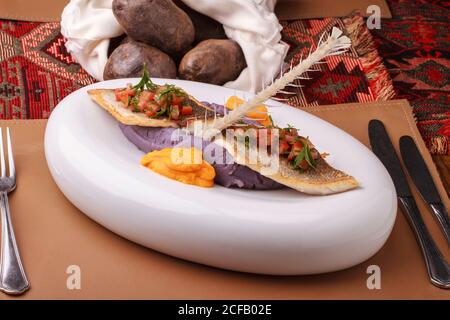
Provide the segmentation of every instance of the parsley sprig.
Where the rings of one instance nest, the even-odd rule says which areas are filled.
[[[156,101],[161,104],[164,101],[163,105],[161,109],[156,115],[156,117],[162,116],[166,113],[168,113],[170,120],[173,104],[173,96],[184,97],[186,96],[186,94],[181,88],[177,87],[174,85],[166,84],[164,89],[160,90],[155,97],[155,101]]]
[[[304,147],[303,148],[301,152],[292,160],[292,164],[293,168],[303,171],[303,170],[300,166],[301,162],[304,160],[307,162],[310,167],[315,168],[316,168],[316,163],[311,154],[311,150],[308,144],[305,140],[301,139],[301,141]]]
[[[164,99],[167,99],[168,104],[172,104],[172,94],[173,94],[179,97],[183,97],[187,95],[186,94],[181,88],[177,87],[174,85],[166,84],[164,89],[160,90],[155,98],[155,100],[159,102],[160,101]]]
[[[143,70],[143,74],[141,79],[139,83],[132,87],[134,89],[140,92],[146,89],[151,90],[155,90],[157,89],[157,85],[153,83],[148,73],[147,66],[146,62],[145,64],[144,62]]]
[[[135,112],[139,112],[138,106],[140,93],[141,94],[145,89],[151,90],[155,90],[157,87],[157,85],[153,83],[148,73],[147,66],[146,62],[145,64],[144,62],[143,70],[143,74],[141,79],[139,83],[131,87],[135,90],[135,95],[133,96],[129,96],[128,99],[128,105],[133,107],[133,108]]]

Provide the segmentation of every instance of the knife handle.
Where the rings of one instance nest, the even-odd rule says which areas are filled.
[[[423,255],[424,255],[427,268],[430,279],[433,284],[441,288],[450,289],[450,267],[439,250],[431,236],[423,220],[419,210],[413,197],[399,197],[400,202],[409,221],[414,230],[422,250]]]
[[[449,247],[450,245],[450,219],[445,208],[442,203],[429,203],[430,206],[442,229],[447,240]]]

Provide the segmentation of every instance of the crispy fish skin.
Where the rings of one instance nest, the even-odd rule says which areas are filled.
[[[306,194],[317,195],[329,195],[344,192],[359,187],[358,181],[353,177],[343,172],[332,167],[321,157],[316,162],[316,167],[302,172],[292,169],[289,164],[287,159],[280,159],[278,171],[267,174],[268,165],[264,165],[259,160],[256,164],[251,163],[248,157],[248,153],[243,157],[238,155],[237,146],[231,145],[224,140],[221,140],[221,143],[234,158],[235,162],[248,167],[266,177],[286,186]]]
[[[134,125],[146,127],[171,127],[176,128],[184,126],[183,120],[179,121],[171,120],[167,118],[151,118],[142,113],[137,112],[133,112],[130,108],[126,108],[122,102],[116,100],[115,95],[115,89],[92,89],[87,91],[92,100],[96,102],[100,106],[107,111],[117,120],[121,123],[127,125]],[[193,96],[188,95],[190,101],[193,108],[193,113],[192,118],[197,118],[201,119],[214,117],[214,111],[197,100]]]

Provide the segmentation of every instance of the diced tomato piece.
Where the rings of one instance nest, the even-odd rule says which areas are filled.
[[[117,101],[121,101],[122,96],[121,95],[122,90],[120,90],[116,89],[114,92],[116,100]]]
[[[285,140],[280,140],[279,145],[279,153],[281,154],[285,154],[289,152],[291,147]]]
[[[129,97],[133,97],[135,94],[135,90],[129,87],[128,88],[120,90],[116,90],[115,93],[115,95],[116,101],[120,101],[125,104],[126,107],[128,107],[128,105]]]
[[[149,91],[144,91],[139,95],[139,99],[137,107],[140,112],[143,112],[149,108],[150,104],[154,104],[153,99],[154,101],[154,93],[153,93]]]
[[[155,102],[150,102],[148,106],[148,110],[151,111],[156,114],[156,113],[160,111],[161,109],[160,105]]]
[[[284,136],[284,138],[287,142],[292,144],[293,143],[295,142],[296,137],[288,133],[287,132]]]
[[[138,108],[140,112],[142,112],[147,109],[148,109],[149,105],[149,102],[143,99],[139,99],[139,101],[137,107]]]
[[[183,106],[181,110],[181,114],[184,116],[192,115],[193,111],[192,107],[190,106]]]
[[[308,162],[304,159],[303,159],[298,166],[303,170],[307,170],[309,167],[309,166]]]
[[[126,94],[125,90],[117,90],[116,89],[115,94],[116,101],[122,101],[122,102],[127,98],[128,98],[127,94]]]
[[[302,151],[304,147],[303,143],[301,141],[297,141],[292,145],[292,149],[295,150]]]
[[[184,100],[184,96],[177,96],[176,94],[172,94],[172,99],[171,97],[172,105],[181,105]]]
[[[169,102],[168,95],[162,95],[164,96],[159,96],[159,100],[158,98],[157,102],[160,106],[161,108],[165,108],[169,107]]]
[[[140,100],[148,101],[152,101],[154,100],[155,94],[153,92],[149,91],[144,91],[140,94],[139,99]]]
[[[161,108],[157,103],[152,101],[148,102],[141,102],[141,100],[138,106],[139,111],[145,113],[148,117],[152,117],[156,116],[157,112],[159,112]]]

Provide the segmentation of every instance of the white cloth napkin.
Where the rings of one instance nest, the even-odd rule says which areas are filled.
[[[244,53],[248,67],[244,70],[236,80],[225,84],[226,87],[252,92],[256,92],[266,85],[279,73],[288,49],[288,45],[281,41],[281,26],[273,11],[277,0],[181,0],[195,10],[213,18],[223,24],[226,34],[229,38],[235,40],[241,47]],[[123,30],[116,20],[112,12],[112,0],[71,0],[62,13],[61,32],[67,39],[66,48],[90,75],[99,80],[103,80],[103,72],[107,59],[109,39],[123,34]]]

